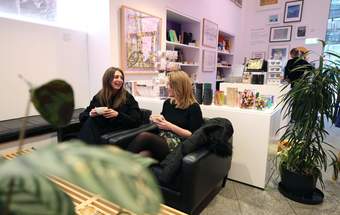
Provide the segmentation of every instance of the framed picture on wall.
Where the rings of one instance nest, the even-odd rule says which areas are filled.
[[[288,58],[288,54],[290,50],[290,46],[288,45],[271,45],[273,46],[269,46],[268,51],[268,59],[271,59],[282,60],[282,63],[285,64],[287,62]]]
[[[303,0],[299,0],[297,1],[290,1],[285,3],[284,18],[283,22],[285,23],[294,22],[300,22],[302,17],[303,4]]]
[[[274,5],[278,3],[278,0],[259,0],[260,7],[261,6]]]
[[[296,39],[302,39],[306,38],[307,28],[307,26],[297,26],[296,29],[296,35],[295,33]]]
[[[128,72],[131,71],[154,71],[155,69],[158,51],[160,51],[161,47],[161,26],[162,22],[160,18],[144,12],[130,8],[122,5],[121,10],[121,65],[122,69]]]
[[[203,50],[203,72],[212,72],[216,70],[216,52],[214,51],[207,50]]]
[[[279,22],[279,15],[277,14],[271,14],[273,15],[269,15],[268,18],[268,24],[278,24]]]
[[[259,10],[268,10],[279,9],[280,7],[280,2],[283,0],[254,0],[252,1],[257,1],[256,4],[256,9]]]
[[[291,37],[292,27],[290,24],[289,26],[285,26],[271,27],[270,29],[270,33],[269,42],[287,42],[291,40]]]
[[[242,0],[230,0],[233,2],[239,7],[242,7]]]
[[[252,56],[250,57],[255,58],[265,59],[266,57],[266,52],[264,51],[256,51],[252,52]]]
[[[203,21],[203,36],[202,45],[208,47],[213,48],[217,48],[218,27],[219,26],[215,23],[211,21],[204,18]]]

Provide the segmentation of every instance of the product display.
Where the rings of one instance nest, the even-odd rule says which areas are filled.
[[[268,60],[268,63],[267,84],[271,84],[273,85],[277,84],[281,84],[281,80],[283,79],[282,60],[272,59],[273,60]]]
[[[254,106],[255,100],[255,96],[253,91],[248,89],[246,89],[242,92],[240,92],[240,108],[252,108]]]
[[[198,103],[201,104],[202,104],[203,100],[202,101],[203,95],[203,84],[201,83],[195,83],[195,97]]]
[[[228,106],[232,106],[233,107],[238,106],[238,89],[236,88],[227,88],[227,94],[226,103]]]
[[[223,91],[216,91],[214,97],[214,104],[217,105],[224,105],[225,103],[225,96]]]
[[[206,105],[211,105],[212,103],[213,96],[212,85],[211,83],[204,83],[203,88],[203,104]]]

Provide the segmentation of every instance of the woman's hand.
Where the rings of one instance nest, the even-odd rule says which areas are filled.
[[[95,117],[99,115],[97,113],[94,107],[90,112],[89,115],[91,117]]]
[[[163,115],[151,115],[149,119],[150,119],[151,122],[155,123],[160,122],[166,119],[164,117]]]
[[[116,118],[117,117],[119,113],[116,111],[112,109],[108,108],[108,109],[104,111],[103,116],[106,118]]]
[[[159,119],[156,121],[153,122],[157,125],[157,127],[161,129],[166,130],[172,131],[174,126],[174,124],[170,123],[170,122],[163,118],[164,119]]]

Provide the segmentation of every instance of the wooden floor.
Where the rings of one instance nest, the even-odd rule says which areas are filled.
[[[78,215],[112,215],[119,214],[123,215],[134,214],[130,212],[122,209],[117,205],[112,203],[102,198],[98,195],[89,192],[67,181],[57,177],[51,176],[48,178],[62,189],[65,193],[69,195],[73,202],[75,206],[75,210]],[[185,213],[181,212],[162,204],[161,206],[160,215],[185,215]],[[21,153],[14,152],[9,152],[1,156],[8,160],[14,159],[16,157],[25,154],[33,152],[35,148],[25,149]]]

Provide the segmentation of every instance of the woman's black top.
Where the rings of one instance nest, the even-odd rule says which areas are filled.
[[[288,78],[291,83],[299,79],[303,76],[305,70],[311,68],[313,68],[307,61],[298,57],[297,57],[289,60],[288,61],[285,68],[284,74],[284,78],[286,79]],[[296,68],[304,66],[304,65],[308,65],[308,67],[306,68],[296,69]],[[295,71],[292,71],[293,70]]]
[[[203,120],[202,113],[200,107],[198,103],[194,103],[187,108],[186,109],[182,109],[176,108],[176,104],[171,104],[170,99],[167,99],[163,104],[163,108],[161,113],[167,121],[168,121],[184,129],[186,129],[192,132],[192,133],[198,129],[203,124]]]
[[[119,113],[117,117],[108,119],[101,115],[94,117],[90,117],[95,121],[97,125],[103,128],[112,128],[113,130],[118,129],[131,128],[138,127],[141,123],[141,112],[137,102],[134,98],[130,93],[126,92],[127,96],[126,103],[115,109]],[[92,99],[89,106],[79,115],[79,119],[82,125],[90,116],[88,115],[92,109],[96,107],[100,107],[102,106],[99,99],[97,94]],[[112,101],[116,98],[113,96]]]

